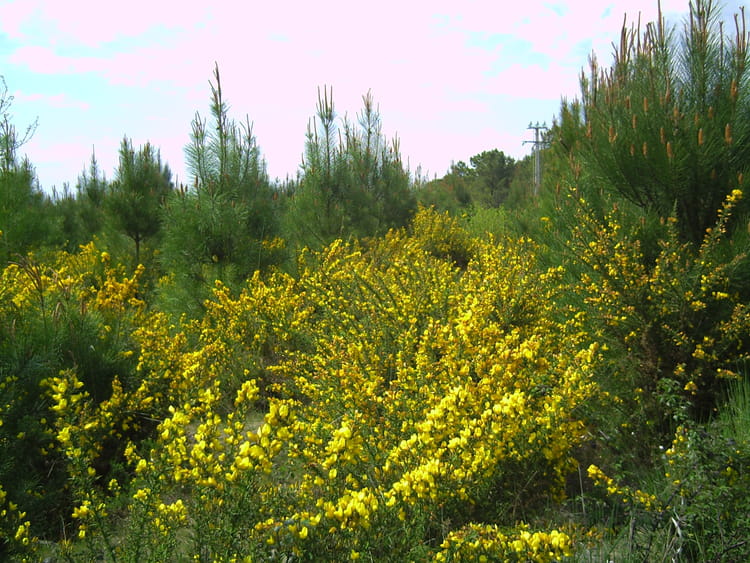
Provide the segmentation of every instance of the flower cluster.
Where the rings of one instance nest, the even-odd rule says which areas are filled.
[[[655,495],[625,486],[619,485],[611,478],[606,475],[597,466],[592,464],[587,469],[588,476],[598,485],[606,488],[607,494],[619,498],[624,504],[635,503],[645,510],[657,512],[663,510],[660,505]]]
[[[17,550],[23,552],[31,544],[35,543],[38,539],[34,537],[30,530],[30,521],[26,519],[26,513],[19,509],[18,505],[8,499],[6,491],[0,486],[0,545],[7,549],[8,544],[15,546]],[[12,546],[9,553],[16,551]]]
[[[571,246],[576,266],[582,270],[576,290],[588,311],[590,324],[604,341],[625,352],[634,365],[613,365],[607,375],[608,389],[632,407],[631,412],[655,423],[685,416],[678,411],[690,410],[698,419],[708,416],[719,400],[727,379],[734,377],[737,364],[746,358],[750,347],[750,316],[747,305],[740,300],[732,280],[745,257],[742,253],[726,261],[727,226],[742,196],[740,189],[733,189],[718,212],[715,225],[708,229],[700,246],[680,240],[675,217],[666,219],[658,227],[662,233],[657,249],[651,249],[648,257],[639,237],[643,225],[627,226],[628,214],[621,206],[615,206],[601,219],[589,204],[580,203]],[[663,392],[664,386],[680,390],[672,398]]]
[[[450,533],[441,545],[441,551],[436,554],[434,561],[443,562],[466,562],[510,561],[544,563],[557,561],[572,554],[572,540],[567,534],[554,530],[550,532],[531,532],[523,525],[509,534],[504,533],[493,525],[471,524],[461,529]]]
[[[321,559],[444,558],[451,553],[549,561],[570,552],[571,538],[555,530],[530,532],[505,505],[520,510],[564,496],[564,479],[574,465],[573,453],[586,437],[585,405],[600,394],[592,379],[601,352],[567,311],[554,308],[563,272],[560,268],[544,269],[535,264],[536,247],[528,240],[474,240],[446,217],[423,210],[415,220],[414,232],[395,231],[366,245],[336,241],[321,252],[301,254],[297,278],[279,273],[252,277],[237,295],[219,281],[201,319],[174,321],[162,312],[146,310],[137,299],[137,279],[104,275],[88,302],[103,315],[122,310],[138,321],[129,336],[132,369],[112,378],[107,396],[95,398],[89,383],[70,368],[48,379],[56,443],[67,461],[73,504],[67,517],[94,556],[166,559],[185,557],[213,560],[302,556]],[[108,459],[120,471],[117,482],[99,463],[113,443],[118,445]],[[473,534],[482,539],[480,550],[468,538]]]

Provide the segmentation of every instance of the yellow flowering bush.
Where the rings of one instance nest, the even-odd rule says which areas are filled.
[[[195,558],[206,561],[302,557],[315,559],[454,560],[477,558],[552,561],[570,554],[574,539],[561,530],[528,527],[542,506],[565,497],[565,478],[576,465],[574,454],[589,434],[584,412],[600,393],[592,378],[601,352],[581,326],[580,317],[555,306],[562,288],[562,268],[543,269],[535,263],[536,247],[529,239],[473,239],[447,216],[421,209],[412,226],[363,243],[336,241],[321,251],[300,253],[297,277],[277,272],[252,276],[238,293],[218,281],[200,319],[173,319],[156,309],[147,310],[138,286],[139,268],[131,278],[110,264],[110,258],[90,246],[44,271],[63,280],[61,272],[76,272],[77,277],[36,294],[17,281],[3,288],[3,310],[14,314],[18,307],[46,308],[65,294],[67,308],[85,312],[99,339],[117,350],[121,370],[101,385],[77,365],[59,363],[57,371],[45,375],[36,392],[46,398],[46,452],[57,459],[65,479],[61,518],[65,525],[57,551],[64,557],[163,561]],[[25,280],[17,267],[3,272],[7,279]],[[33,518],[30,525],[14,545],[32,537]]]
[[[638,237],[626,222],[627,213],[622,206],[614,206],[600,219],[586,201],[578,201],[578,220],[569,247],[580,270],[577,292],[581,297],[589,319],[588,324],[613,350],[611,366],[606,379],[610,391],[617,395],[628,428],[642,428],[647,424],[668,438],[673,426],[671,420],[705,420],[717,405],[727,380],[737,377],[737,367],[750,353],[750,312],[740,293],[739,279],[748,257],[741,247],[733,247],[728,239],[727,226],[735,207],[744,194],[736,188],[727,197],[714,227],[708,229],[700,247],[680,242],[675,219],[669,218],[660,226],[664,233],[652,259],[647,258]],[[644,443],[642,434],[637,441]]]
[[[394,232],[364,248],[338,241],[320,253],[303,255],[297,280],[278,273],[263,281],[256,275],[236,298],[220,283],[202,321],[188,324],[168,339],[166,330],[140,337],[142,386],[168,378],[169,388],[153,396],[150,413],[163,398],[169,414],[160,415],[153,443],[130,446],[127,453],[135,473],[131,518],[172,541],[183,533],[194,539],[181,545],[188,552],[210,558],[229,558],[252,554],[264,558],[283,553],[338,559],[366,555],[378,558],[429,557],[431,543],[477,518],[492,518],[510,530],[538,502],[563,494],[563,479],[573,464],[571,453],[585,435],[584,422],[576,412],[597,391],[589,376],[599,354],[574,325],[551,308],[562,272],[536,270],[533,244],[528,240],[475,242],[470,261],[457,266],[453,256],[434,256],[440,228],[424,239],[417,233]],[[181,499],[184,518],[167,522],[158,508]],[[425,211],[416,220],[417,225],[434,220],[453,238],[459,227]],[[189,342],[195,347],[189,352],[174,348]],[[532,480],[518,481],[523,472],[535,475]],[[256,417],[249,406],[263,410]]]
[[[130,333],[132,370],[112,380],[110,396],[97,401],[73,368],[47,379],[56,446],[66,460],[72,505],[66,517],[76,540],[60,547],[69,555],[135,560],[229,560],[301,557],[332,560],[371,558],[379,560],[466,560],[477,557],[551,561],[571,553],[573,538],[558,529],[531,531],[525,523],[551,500],[565,497],[564,480],[576,464],[573,454],[587,436],[585,406],[600,393],[591,378],[601,354],[574,317],[553,305],[561,288],[561,268],[542,269],[535,264],[536,247],[530,240],[471,239],[449,217],[421,210],[411,233],[401,229],[364,245],[336,241],[321,252],[300,254],[298,277],[277,273],[252,277],[236,295],[218,281],[201,319],[172,322],[163,313],[138,309],[138,323]],[[98,308],[132,307],[92,293]],[[126,279],[101,285],[124,296]],[[459,244],[465,262],[450,250]],[[103,457],[113,462],[106,471],[100,466]],[[114,443],[118,454],[107,453]]]
[[[9,503],[26,513],[31,524],[29,533],[47,539],[66,533],[61,524],[60,512],[66,512],[73,501],[68,472],[80,473],[83,461],[92,472],[102,472],[112,462],[117,437],[113,420],[91,417],[90,412],[102,409],[120,418],[122,414],[116,402],[117,375],[127,376],[131,366],[132,344],[130,333],[143,312],[144,304],[137,296],[141,267],[128,277],[122,267],[112,265],[108,253],[101,253],[90,243],[74,254],[62,252],[50,256],[46,264],[31,254],[9,265],[0,272],[0,458],[0,482]],[[89,425],[84,432],[79,429],[82,422]]]
[[[497,526],[470,524],[461,529],[450,533],[441,546],[441,551],[436,554],[434,560],[440,562],[461,562],[516,561],[541,563],[554,562],[565,556],[571,555],[571,540],[567,535],[556,530],[549,532],[531,532],[522,525],[512,534],[508,535],[498,530]]]

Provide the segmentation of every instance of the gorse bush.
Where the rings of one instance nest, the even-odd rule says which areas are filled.
[[[533,244],[529,240],[475,242],[467,263],[457,266],[450,255],[437,256],[431,251],[442,237],[446,245],[461,232],[456,224],[424,210],[416,217],[417,232],[394,231],[365,249],[339,241],[320,252],[302,255],[297,279],[279,273],[264,281],[256,275],[236,297],[219,283],[202,319],[171,325],[161,312],[144,313],[131,336],[135,367],[129,378],[113,378],[109,396],[98,400],[73,366],[47,378],[51,436],[63,457],[72,507],[60,515],[74,527],[77,541],[60,544],[62,555],[120,560],[227,560],[245,557],[271,559],[297,557],[310,559],[447,560],[477,556],[552,561],[571,551],[572,538],[561,530],[532,530],[525,523],[553,498],[564,497],[564,478],[575,464],[572,454],[585,435],[584,405],[599,393],[591,378],[600,354],[574,318],[550,310],[559,289],[560,271],[535,268]],[[120,454],[105,474],[96,468],[108,436],[119,437]]]
[[[587,325],[610,349],[611,362],[602,383],[619,400],[625,439],[634,429],[650,428],[652,440],[644,441],[641,433],[626,449],[634,454],[642,454],[642,447],[655,448],[673,433],[676,425],[689,421],[706,421],[712,416],[724,393],[727,382],[738,377],[735,366],[750,354],[748,309],[736,288],[736,272],[743,269],[747,256],[734,247],[727,260],[727,225],[743,194],[735,189],[718,212],[718,223],[707,232],[699,249],[680,241],[678,219],[669,217],[662,226],[664,234],[652,263],[645,259],[638,238],[628,231],[626,213],[616,206],[601,220],[584,198],[578,200],[577,224],[567,245],[580,278],[573,288],[580,297],[587,316]]]
[[[69,510],[71,501],[66,472],[68,461],[55,437],[56,420],[65,406],[55,405],[49,395],[50,386],[61,370],[74,370],[91,404],[96,405],[108,400],[117,377],[126,378],[133,370],[133,343],[130,336],[144,305],[136,296],[140,271],[127,278],[121,268],[112,265],[107,254],[98,252],[93,245],[87,245],[77,254],[60,253],[52,264],[43,264],[30,256],[3,269],[0,293],[0,390],[1,401],[0,447],[3,461],[0,465],[0,484],[4,491],[3,498],[15,514],[24,513],[31,525],[30,532],[45,538],[56,538],[60,535],[61,515]],[[106,472],[116,454],[116,444],[107,436],[97,436],[94,447],[96,453],[89,467],[94,473]]]

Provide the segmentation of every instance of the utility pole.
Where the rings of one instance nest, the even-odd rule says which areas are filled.
[[[524,141],[524,144],[529,143],[533,143],[534,147],[533,149],[534,153],[534,180],[535,184],[534,195],[538,196],[541,184],[541,149],[544,142],[542,135],[542,131],[546,131],[548,129],[545,123],[541,125],[537,122],[534,126],[530,121],[528,128],[535,131],[535,137],[534,141]]]

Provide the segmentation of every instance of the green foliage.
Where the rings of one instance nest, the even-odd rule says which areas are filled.
[[[64,184],[62,191],[60,193],[55,189],[53,193],[54,207],[54,211],[61,221],[61,234],[63,241],[60,247],[67,251],[74,251],[84,240],[85,235],[79,217],[79,206],[75,196],[70,190],[68,185]]]
[[[342,130],[337,125],[333,100],[325,88],[323,94],[318,97],[317,113],[308,126],[305,156],[302,167],[303,175],[298,188],[294,193],[286,219],[286,228],[291,239],[299,246],[319,247],[339,237],[350,235],[361,237],[386,233],[388,229],[405,225],[414,211],[416,202],[410,187],[409,173],[404,168],[400,158],[398,140],[388,144],[382,136],[380,115],[369,92],[363,96],[363,109],[357,116],[356,126],[344,119]]]
[[[447,211],[454,215],[457,215],[472,204],[472,199],[469,187],[471,180],[471,171],[464,162],[460,161],[456,164],[452,164],[450,170],[444,177],[430,181],[421,186],[417,194],[418,202],[425,207],[433,207],[438,210]]]
[[[588,475],[602,485],[603,496],[589,496],[589,481],[582,479],[580,502],[601,527],[613,528],[584,560],[673,561],[747,560],[747,452],[744,443],[726,429],[735,428],[739,401],[733,397],[725,407],[725,395],[743,374],[749,352],[747,204],[742,190],[748,159],[746,45],[744,18],[739,15],[733,40],[715,25],[716,8],[709,2],[695,2],[680,39],[659,21],[644,30],[625,26],[612,68],[602,71],[593,57],[589,75],[582,78],[582,99],[563,104],[559,124],[552,130],[553,148],[547,152],[544,188],[536,210],[529,206],[526,217],[537,220],[527,225],[549,247],[548,259],[564,255],[571,289],[562,302],[577,309],[586,329],[603,345],[606,362],[596,379],[609,394],[609,400],[590,406],[594,448],[582,451],[582,461],[594,457],[607,473],[592,468]]]
[[[32,136],[36,128],[36,122],[28,126],[22,134],[13,126],[10,110],[14,97],[9,95],[5,81],[0,76],[0,264],[5,265],[9,260],[46,244],[55,242],[58,234],[58,221],[53,215],[49,198],[41,191],[36,180],[33,166],[27,158],[20,159],[18,151]]]
[[[456,214],[459,209],[472,205],[476,207],[497,207],[505,203],[511,192],[511,184],[516,172],[516,162],[497,148],[471,156],[469,165],[461,161],[451,165],[449,172],[442,178],[431,181],[421,188],[418,196],[420,203],[427,207],[432,206]]]
[[[27,159],[21,163],[6,170],[0,170],[0,234],[0,263],[5,264],[29,251],[39,249],[59,242],[60,220],[55,215],[53,206],[48,196],[41,191],[37,185],[34,170]]]
[[[88,243],[94,235],[100,232],[104,224],[104,200],[108,192],[108,183],[104,175],[100,170],[93,151],[88,171],[84,170],[79,177],[76,186],[76,202],[78,206],[77,214],[80,232],[78,239],[80,244]]]
[[[143,243],[157,234],[161,228],[160,217],[161,207],[172,189],[171,173],[167,165],[162,164],[160,154],[149,143],[135,151],[130,140],[126,137],[122,141],[120,149],[119,162],[115,180],[110,186],[105,202],[112,226],[132,240],[135,246],[134,256],[135,266],[141,263],[141,247]],[[98,179],[92,178],[91,185],[84,188],[89,190],[89,196],[95,200],[99,197],[98,190]]]
[[[750,556],[750,546],[747,542],[750,530],[750,443],[723,437],[720,423],[710,425],[706,428],[680,428],[671,449],[667,451],[669,491],[672,495],[676,544],[687,561],[734,561],[747,560]]]
[[[166,204],[165,215],[169,221],[162,246],[161,263],[164,269],[170,273],[160,288],[164,306],[175,313],[188,312],[192,315],[200,314],[204,301],[211,293],[215,280],[221,280],[233,287],[238,286],[255,272],[281,261],[284,255],[284,242],[279,239],[259,239],[246,230],[237,227],[254,222],[254,218],[249,217],[252,212],[247,205],[235,204],[229,195],[202,190],[187,192],[179,190],[175,192]]]
[[[169,308],[180,311],[179,302],[196,313],[210,292],[216,279],[220,279],[234,287],[240,285],[257,270],[283,261],[285,244],[276,237],[278,230],[278,216],[277,193],[272,190],[250,123],[238,124],[229,118],[228,107],[222,92],[218,65],[214,72],[215,83],[211,83],[211,125],[197,113],[192,125],[191,143],[185,147],[188,168],[195,180],[194,188],[176,190],[167,202],[163,213],[164,238],[161,250],[162,267],[171,274],[173,283],[162,286],[163,299],[178,306]]]
[[[474,208],[462,218],[466,230],[473,236],[479,238],[486,237],[490,235],[496,238],[509,235],[513,221],[511,213],[502,206],[495,208],[486,208],[482,207]]]
[[[74,252],[82,245],[92,241],[94,237],[102,232],[105,225],[105,216],[104,201],[108,191],[108,184],[103,174],[99,169],[95,154],[92,153],[91,160],[88,171],[84,170],[78,179],[75,193],[71,192],[67,184],[63,186],[62,194],[55,191],[54,212],[60,217],[63,243],[63,249],[70,252]]]
[[[581,78],[582,100],[564,104],[554,136],[561,159],[568,162],[572,180],[589,200],[600,190],[628,200],[645,212],[654,210],[661,218],[676,214],[682,240],[700,244],[705,232],[716,220],[716,211],[731,190],[741,186],[750,161],[750,91],[747,76],[748,53],[744,17],[738,18],[735,34],[724,35],[716,20],[717,8],[711,1],[698,0],[691,5],[690,16],[679,39],[665,26],[662,18],[644,29],[624,27],[611,69],[602,70],[592,56],[590,74]]]
[[[471,157],[470,162],[476,177],[476,189],[477,194],[474,199],[481,205],[492,207],[497,207],[506,201],[509,195],[511,182],[513,178],[515,167],[514,159],[506,155],[501,151],[494,149]]]
[[[234,199],[249,203],[257,199],[269,196],[269,184],[264,164],[248,117],[245,123],[237,123],[229,117],[229,107],[223,96],[218,65],[214,69],[214,83],[209,82],[211,90],[211,112],[212,122],[209,127],[207,121],[197,113],[192,123],[191,142],[184,148],[189,171],[193,176],[197,189],[213,194],[221,193]],[[256,234],[264,229],[259,226],[255,226]],[[255,219],[261,223],[262,216]]]
[[[747,377],[748,372],[747,363],[742,363],[737,371],[742,377],[731,381],[727,388],[726,398],[719,415],[719,419],[724,437],[736,443],[745,444],[750,444],[750,382]]]
[[[649,493],[622,484],[633,481],[633,472],[618,474],[614,480],[594,466],[589,467],[589,476],[606,491],[605,502],[616,516],[611,520],[610,549],[619,556],[617,560],[702,562],[709,561],[746,561],[750,555],[750,546],[747,541],[750,530],[750,444],[747,440],[747,381],[741,380],[732,388],[727,405],[719,411],[719,416],[706,425],[687,424],[677,427],[671,443],[652,471],[639,475],[640,482],[647,482]]]
[[[20,507],[17,516],[33,523],[30,531],[41,538],[56,540],[64,534],[71,501],[67,480],[69,459],[59,450],[55,438],[54,426],[57,415],[48,396],[48,383],[63,370],[73,370],[95,405],[111,396],[113,382],[118,376],[126,380],[133,368],[129,353],[131,322],[141,303],[134,299],[133,283],[135,279],[123,278],[121,268],[113,269],[106,254],[100,255],[91,244],[76,255],[58,253],[50,264],[41,264],[31,256],[5,267],[0,282],[0,435],[0,485],[5,494],[0,494],[0,506],[6,501]],[[110,441],[101,443],[92,470],[101,475],[107,473],[115,455]],[[0,556],[5,547],[0,540]]]

